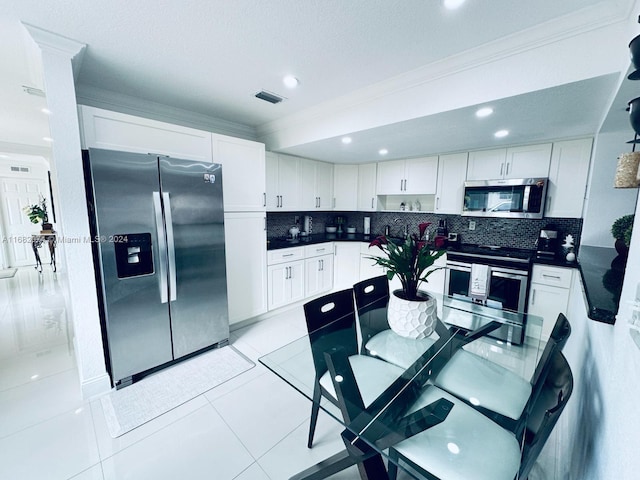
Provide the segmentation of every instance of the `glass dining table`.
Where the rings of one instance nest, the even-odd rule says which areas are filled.
[[[438,320],[430,342],[419,341],[397,336],[388,329],[385,333],[385,344],[410,360],[402,365],[398,376],[372,401],[365,405],[349,359],[350,353],[329,341],[322,343],[337,402],[321,401],[319,407],[345,427],[341,434],[346,449],[290,478],[298,480],[320,480],[356,464],[362,479],[377,480],[389,478],[387,471],[402,469],[418,480],[437,478],[392,453],[394,447],[407,439],[445,422],[450,412],[456,408],[450,395],[435,395],[435,400],[425,406],[418,401],[427,389],[440,392],[441,382],[455,384],[455,377],[462,378],[462,399],[466,399],[464,408],[474,408],[498,423],[503,419],[505,428],[523,428],[523,420],[514,415],[492,414],[474,399],[485,398],[487,388],[498,403],[512,398],[512,392],[502,392],[502,377],[516,378],[523,385],[530,385],[545,345],[541,336],[543,319],[537,316],[493,308],[455,297],[436,295],[438,305]],[[324,335],[321,329],[296,340],[260,358],[262,364],[311,401],[317,379],[313,356],[317,353],[317,341],[312,351],[311,338],[316,339]],[[377,352],[368,351],[364,346],[371,333],[368,326],[386,316],[386,305],[377,303],[359,318],[358,341],[362,355],[376,356]],[[450,450],[456,442],[449,431],[443,438]],[[489,368],[470,368],[478,361]],[[480,378],[482,370],[492,372],[486,379]],[[459,367],[457,373],[451,373],[452,367]],[[491,384],[482,385],[485,379]]]

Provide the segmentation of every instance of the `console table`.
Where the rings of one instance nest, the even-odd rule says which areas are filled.
[[[56,260],[55,256],[56,240],[56,236],[55,231],[51,233],[41,234],[36,234],[32,235],[31,240],[32,248],[35,256],[36,262],[35,268],[41,273],[42,271],[42,264],[41,259],[39,255],[38,248],[42,246],[47,241],[51,259],[51,265],[54,272],[56,272]]]

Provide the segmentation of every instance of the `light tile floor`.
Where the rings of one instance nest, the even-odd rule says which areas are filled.
[[[327,415],[320,415],[313,449],[306,449],[310,402],[257,362],[259,357],[305,334],[302,308],[295,308],[231,333],[231,343],[256,363],[256,367],[117,439],[110,438],[99,399],[81,400],[73,350],[73,333],[56,274],[47,269],[40,275],[31,268],[21,268],[13,279],[0,279],[0,479],[23,480],[61,479],[90,480],[151,479],[282,480],[341,450],[340,426]],[[336,480],[355,480],[359,478],[356,467],[331,477]]]

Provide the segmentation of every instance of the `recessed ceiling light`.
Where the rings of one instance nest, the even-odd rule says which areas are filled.
[[[451,10],[459,8],[461,5],[465,3],[465,0],[443,0],[443,4],[447,9],[451,9]]]
[[[507,130],[499,130],[494,133],[494,136],[497,138],[501,138],[505,137],[509,135],[509,131]]]
[[[493,109],[490,107],[485,107],[478,109],[476,112],[476,116],[480,118],[486,117],[492,114],[493,113]]]
[[[378,153],[381,155],[386,155],[388,154],[388,150],[385,148],[383,148],[378,151]]]
[[[53,139],[50,137],[43,137],[42,139],[47,142],[53,142]]]
[[[345,138],[344,136],[341,140],[343,144],[350,144],[352,142],[352,138],[347,136]]]
[[[291,75],[285,75],[287,76],[283,77],[283,81],[284,85],[288,88],[295,88],[299,85],[299,81],[295,76]]]
[[[51,114],[51,111],[47,108],[43,108],[42,107],[41,112],[47,115]]]

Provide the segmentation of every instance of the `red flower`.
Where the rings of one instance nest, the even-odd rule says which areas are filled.
[[[427,222],[419,224],[419,238],[423,238],[424,235],[426,230],[432,223],[433,222]]]

